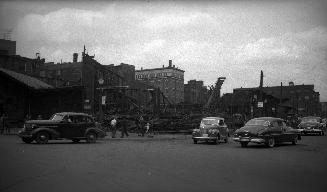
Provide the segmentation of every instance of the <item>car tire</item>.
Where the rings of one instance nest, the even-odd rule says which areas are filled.
[[[267,146],[271,148],[273,148],[275,145],[275,141],[274,137],[270,137],[267,142]]]
[[[197,144],[197,140],[195,139],[193,139],[193,143],[196,144]]]
[[[95,143],[97,138],[97,137],[96,133],[92,132],[88,132],[86,135],[86,142],[89,143]]]
[[[241,143],[241,147],[247,147],[248,143],[249,142],[239,142]]]
[[[81,140],[79,139],[72,139],[73,144],[74,143],[77,143]]]
[[[33,139],[31,138],[22,138],[22,141],[25,143],[29,144],[33,142]]]
[[[298,136],[296,135],[295,135],[292,141],[292,144],[295,145],[296,145],[298,140]]]
[[[48,132],[42,131],[36,134],[36,138],[35,139],[38,144],[44,144],[48,143],[49,138],[49,134],[47,133]]]

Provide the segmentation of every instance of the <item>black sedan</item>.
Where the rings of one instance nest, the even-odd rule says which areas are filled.
[[[297,141],[301,139],[300,132],[297,130],[290,127],[287,127],[285,122],[283,119],[271,117],[261,117],[259,118],[255,118],[248,121],[245,126],[241,128],[236,130],[233,136],[233,140],[240,143],[242,147],[246,147],[250,143],[264,144],[270,147],[274,147],[276,143],[289,142],[295,145]]]

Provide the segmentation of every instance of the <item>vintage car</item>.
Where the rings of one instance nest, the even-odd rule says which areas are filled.
[[[300,124],[298,126],[298,130],[302,132],[301,133],[305,135],[309,134],[313,134],[324,135],[325,127],[323,123],[321,118],[320,117],[308,116],[309,117],[305,117],[301,118]]]
[[[204,141],[208,142],[211,141],[216,144],[221,140],[222,140],[226,143],[228,142],[229,132],[229,130],[224,120],[224,118],[218,117],[206,117],[201,120],[201,121],[199,129],[194,129],[192,133],[192,137],[195,145],[199,141]]]
[[[105,130],[101,129],[90,115],[83,113],[67,112],[63,112],[54,114],[49,120],[32,120],[26,121],[23,128],[19,131],[18,136],[26,143],[30,143],[34,141],[39,144],[46,144],[49,140],[64,139],[70,139],[74,142],[78,142],[84,138],[88,143],[95,143],[97,138],[103,138],[106,134]]]
[[[300,132],[296,129],[287,126],[284,120],[279,118],[269,117],[261,117],[259,118],[255,118],[250,120],[246,123],[244,127],[236,130],[233,136],[233,140],[240,143],[242,147],[246,147],[250,143],[265,144],[269,147],[274,147],[276,143],[289,142],[295,145],[301,138]]]

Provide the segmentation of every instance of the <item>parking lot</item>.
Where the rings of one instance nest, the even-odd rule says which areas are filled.
[[[87,144],[83,142],[75,144],[68,140],[58,141],[52,141],[48,144],[43,145],[33,144],[24,144],[14,135],[0,135],[0,150],[1,154],[0,163],[0,191],[114,191],[260,191],[327,191],[327,136],[304,136],[298,145],[285,144],[272,148],[254,144],[250,144],[247,148],[241,148],[239,144],[232,141],[216,145],[203,143],[194,145],[190,135],[156,135],[152,138],[142,138],[132,134],[129,138],[122,138],[112,139],[108,137],[93,144]]]

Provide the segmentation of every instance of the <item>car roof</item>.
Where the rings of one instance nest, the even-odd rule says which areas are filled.
[[[224,120],[224,118],[220,117],[205,117],[201,119],[211,119]]]
[[[85,113],[75,112],[58,112],[60,113],[56,113],[54,114],[67,115],[80,115],[92,117],[91,115]]]
[[[285,121],[283,119],[274,117],[257,117],[259,118],[254,118],[252,119],[259,120],[272,121],[280,120]]]

